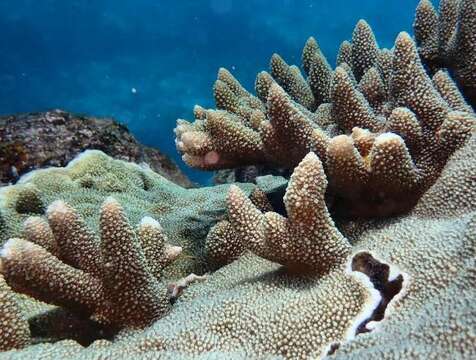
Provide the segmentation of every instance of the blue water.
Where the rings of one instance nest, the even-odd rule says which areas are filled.
[[[192,119],[192,108],[196,102],[206,107],[213,107],[212,85],[220,65],[230,69],[248,89],[252,89],[257,72],[267,68],[269,59],[273,52],[278,52],[290,63],[300,63],[301,50],[308,36],[315,36],[330,62],[334,64],[338,47],[343,40],[350,39],[355,24],[361,18],[366,19],[373,28],[381,47],[391,47],[398,32],[403,30],[411,32],[417,0],[333,0],[327,1],[293,0],[74,0],[0,0],[0,114],[46,110],[56,108],[98,116],[113,117],[126,124],[141,142],[157,147],[174,158],[193,180],[205,183],[210,179],[210,174],[189,169],[181,161],[175,149],[173,130],[177,118]]]

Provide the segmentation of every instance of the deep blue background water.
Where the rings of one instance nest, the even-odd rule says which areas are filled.
[[[126,124],[141,142],[158,147],[174,158],[192,179],[205,183],[211,174],[188,169],[181,161],[175,149],[173,130],[177,118],[192,119],[192,108],[196,102],[206,107],[213,107],[212,87],[218,68],[223,66],[231,70],[248,89],[252,89],[257,72],[268,68],[268,61],[273,52],[278,52],[289,63],[300,63],[301,50],[308,36],[315,36],[331,64],[335,64],[335,56],[341,41],[350,38],[356,22],[361,18],[366,19],[373,28],[381,47],[391,47],[398,32],[404,30],[410,32],[417,0],[202,0],[0,0],[0,114],[46,110],[56,108],[99,116],[113,117]],[[138,89],[134,95],[132,88]]]

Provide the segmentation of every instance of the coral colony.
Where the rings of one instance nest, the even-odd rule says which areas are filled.
[[[422,0],[416,9],[415,38],[400,32],[392,49],[380,49],[369,25],[362,19],[356,26],[350,42],[343,41],[333,70],[313,37],[303,46],[302,71],[276,54],[271,57],[270,72],[259,72],[253,96],[228,71],[220,68],[214,90],[217,109],[194,108],[195,121],[177,120],[176,144],[188,166],[211,170],[263,164],[292,172],[289,179],[267,177],[266,181],[185,190],[145,167],[113,159],[99,151],[86,151],[67,166],[34,171],[0,192],[0,350],[0,358],[77,358],[250,359],[301,359],[326,357],[338,359],[377,359],[476,358],[474,289],[476,284],[476,119],[472,108],[476,103],[476,1],[441,0],[438,13],[429,1]]]

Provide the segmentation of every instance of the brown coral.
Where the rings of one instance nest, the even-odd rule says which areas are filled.
[[[237,259],[246,251],[247,245],[243,240],[241,234],[236,231],[229,220],[228,218],[224,220],[220,221],[211,228],[207,236],[205,244],[205,251],[208,262],[213,266],[223,266]],[[258,209],[262,212],[271,212],[273,209],[265,193],[257,187],[249,196],[249,201]]]
[[[476,148],[476,136],[472,137],[451,156],[437,181],[420,199],[412,212],[396,218],[357,222],[339,219],[339,229],[352,243],[352,252],[375,254],[374,258],[391,265],[387,274],[389,280],[398,278],[398,270],[404,273],[405,280],[401,292],[389,303],[381,321],[366,322],[377,304],[371,294],[375,292],[354,276],[337,270],[325,275],[309,277],[288,273],[279,265],[253,255],[248,254],[208,276],[208,280],[191,288],[178,299],[172,311],[145,330],[138,332],[127,332],[109,341],[99,339],[86,349],[71,341],[33,345],[19,352],[9,352],[1,355],[8,358],[76,356],[90,358],[116,358],[133,357],[174,359],[217,358],[271,358],[278,357],[293,359],[317,358],[326,355],[342,359],[448,358],[449,350],[454,358],[473,358],[475,354],[474,345],[474,323],[475,245],[476,163],[473,158]],[[375,330],[354,336],[357,331]],[[378,264],[372,270],[386,267]]]
[[[286,64],[280,56],[273,55],[271,62],[271,74],[259,73],[255,88],[263,103],[259,105],[256,98],[246,92],[230,74],[226,72],[230,91],[220,91],[220,111],[208,110],[200,112],[201,118],[192,124],[179,123],[176,131],[178,147],[189,165],[209,169],[264,163],[293,169],[309,151],[315,152],[323,163],[330,185],[330,191],[336,194],[337,206],[351,214],[380,216],[408,210],[428,187],[435,181],[450,154],[470,136],[475,124],[474,114],[447,72],[440,71],[430,79],[423,66],[413,41],[407,33],[399,34],[393,51],[379,49],[369,25],[362,20],[355,28],[352,43],[344,43],[339,58],[340,65],[332,71],[314,38],[309,39],[303,50],[303,66],[308,75],[308,89],[296,69]],[[455,137],[451,140],[443,135],[450,130]],[[223,100],[228,97],[248,99],[243,101]],[[254,114],[259,120],[251,123],[249,114]],[[220,120],[219,132],[215,124],[218,116]],[[223,78],[223,70],[220,70],[219,79]],[[239,102],[242,107],[231,105]],[[225,134],[225,129],[233,129]]]
[[[121,207],[118,202],[111,198],[105,201],[102,207],[100,224],[101,234],[100,243],[73,208],[61,201],[56,201],[47,208],[48,223],[38,218],[31,218],[26,221],[25,228],[26,240],[15,238],[9,240],[4,246],[1,257],[3,276],[13,289],[45,302],[55,304],[95,318],[101,322],[119,327],[142,327],[161,317],[168,311],[169,303],[166,288],[159,283],[159,277],[163,268],[180,254],[181,248],[168,245],[160,227],[154,220],[146,218],[140,225],[136,235],[128,223]]]
[[[418,50],[423,62],[433,73],[442,68],[446,68],[450,70],[464,93],[472,105],[476,107],[476,3],[472,0],[440,0],[438,13],[434,8],[430,0],[421,0],[417,8],[414,24],[415,37],[418,45]]]
[[[14,298],[13,293],[9,286],[6,283],[2,275],[0,273],[0,351],[4,351],[21,348],[29,344],[30,340],[30,332],[27,321],[23,317]],[[2,265],[0,261],[0,271]]]
[[[339,266],[345,261],[350,251],[350,245],[335,227],[326,206],[324,197],[326,189],[327,181],[320,161],[314,153],[309,153],[295,169],[288,186],[284,200],[288,219],[274,212],[261,213],[237,186],[231,186],[228,200],[228,206],[230,222],[232,226],[245,246],[259,256],[284,265],[292,271],[300,271],[322,273],[326,273]]]

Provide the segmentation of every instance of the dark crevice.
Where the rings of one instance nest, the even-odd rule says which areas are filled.
[[[335,353],[338,349],[340,345],[339,343],[335,343],[331,344],[329,351],[328,350],[327,355],[331,355]]]
[[[283,216],[287,216],[285,206],[283,201],[286,190],[287,184],[284,184],[270,193],[266,194],[267,198],[271,205],[273,209],[273,211]]]
[[[56,308],[33,317],[28,320],[33,343],[55,342],[66,339],[71,339],[76,341],[83,346],[88,346],[95,341],[99,339],[104,339],[111,340],[118,330],[100,324],[95,321],[80,316],[62,308]]]
[[[356,334],[368,332],[371,331],[365,327],[370,321],[380,321],[384,319],[386,309],[391,300],[402,290],[404,277],[400,274],[389,282],[390,266],[377,260],[369,252],[362,252],[355,255],[352,260],[352,270],[361,272],[368,276],[375,288],[381,294],[381,299],[378,305],[369,318],[359,325]]]
[[[380,321],[384,319],[387,306],[402,289],[404,280],[402,274],[400,274],[389,282],[390,266],[377,260],[369,252],[359,252],[352,259],[351,267],[352,271],[357,271],[367,275],[375,289],[380,292],[381,299],[379,303],[372,313],[370,317],[364,320],[357,328],[355,335],[372,331],[366,327],[369,322],[374,321]],[[338,351],[340,344],[338,343],[331,344],[331,345],[327,355],[331,355]]]

